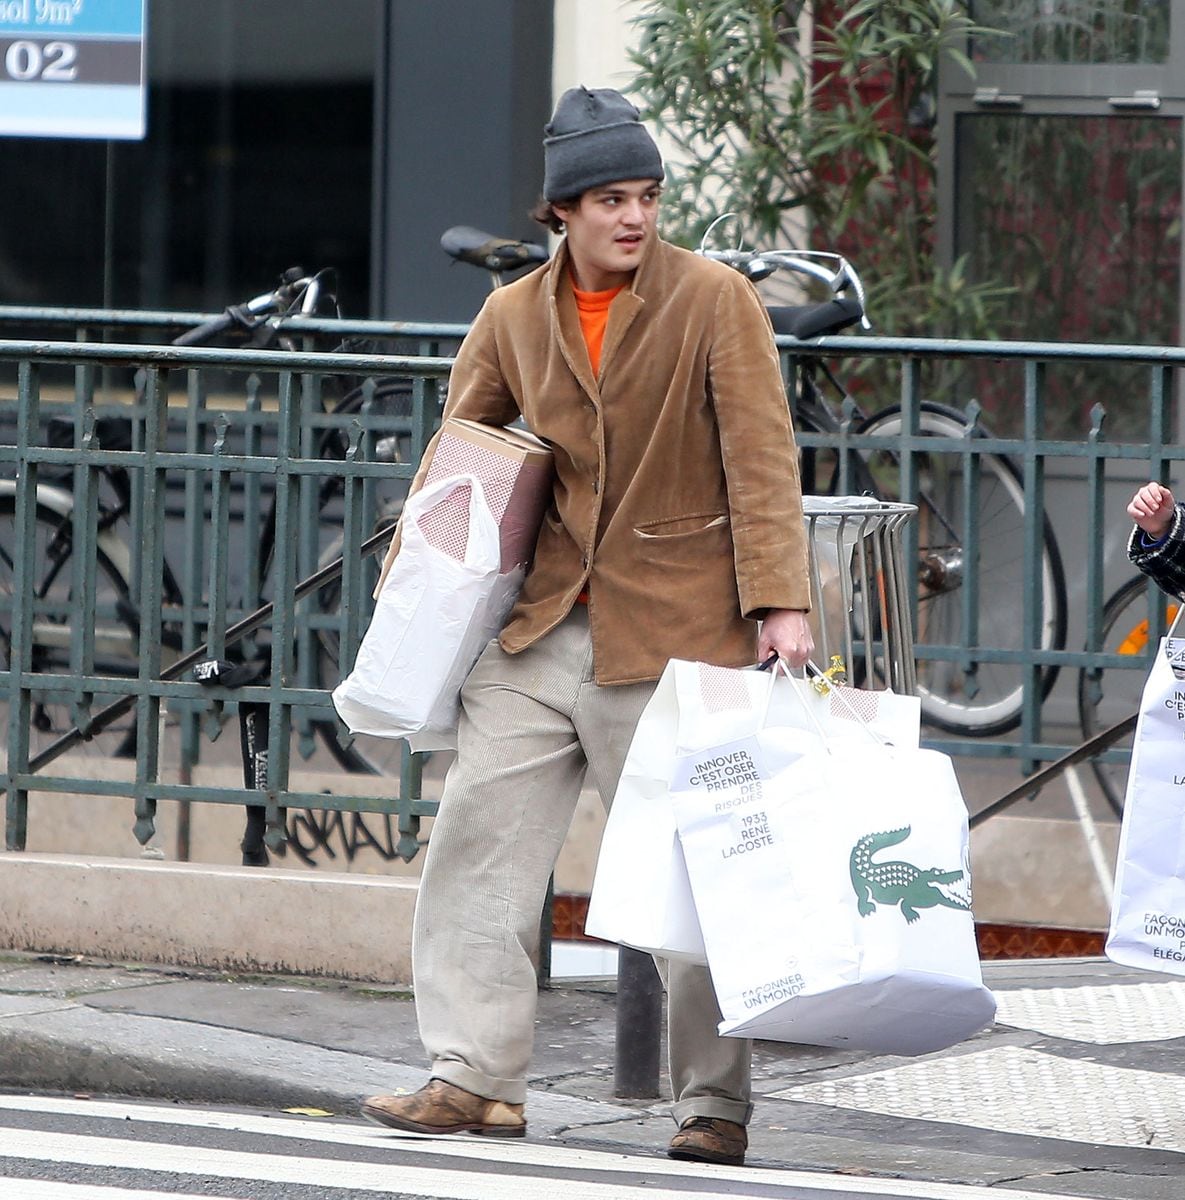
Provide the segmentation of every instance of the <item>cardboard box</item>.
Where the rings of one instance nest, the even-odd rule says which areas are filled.
[[[479,479],[500,532],[502,573],[531,563],[540,526],[552,495],[553,455],[539,439],[524,431],[512,428],[499,428],[457,418],[446,419],[425,478],[425,486],[450,475],[471,474]]]

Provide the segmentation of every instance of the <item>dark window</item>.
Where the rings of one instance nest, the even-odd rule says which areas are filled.
[[[971,284],[1005,290],[992,315],[993,330],[1002,337],[1097,343],[1172,344],[1180,340],[1183,247],[1181,233],[1185,47],[1181,0],[979,0],[969,7],[975,19],[1008,33],[972,41],[973,75],[948,62],[940,78],[938,240],[947,264],[962,261]],[[1105,406],[1111,433],[1147,411],[1146,381],[1135,371],[1115,365],[1050,363],[1046,372],[1047,430],[1079,437],[1090,425],[1097,404]],[[1020,372],[980,367],[965,392],[983,403],[1001,429],[1024,418]]]
[[[958,118],[958,187],[960,202],[956,252],[969,255],[969,277],[1011,287],[1015,292],[998,320],[998,332],[1004,337],[1049,341],[1172,345],[1177,337],[1181,251],[1182,122],[1161,117],[1063,116],[972,114]],[[1115,422],[1145,410],[1147,396],[1133,388],[1126,368],[1093,363],[1050,366],[1049,395],[1052,426],[1070,431],[1088,427],[1091,405],[1103,402]],[[1018,392],[1015,380],[985,370],[978,396],[1002,427]]]
[[[339,268],[343,307],[353,315],[365,315],[370,285],[374,79],[378,0],[334,0],[333,4],[294,3],[290,0],[209,0],[199,5],[177,0],[150,0],[148,16],[148,136],[142,143],[0,137],[0,303],[215,310],[268,288],[285,267]]]

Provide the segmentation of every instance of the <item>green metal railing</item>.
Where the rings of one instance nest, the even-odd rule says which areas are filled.
[[[126,794],[135,800],[137,837],[149,841],[159,799],[266,805],[271,845],[282,841],[283,807],[392,813],[397,817],[403,855],[415,853],[419,818],[433,809],[420,796],[419,759],[404,752],[394,758],[401,785],[395,798],[301,791],[291,772],[290,744],[310,758],[317,742],[340,736],[326,690],[336,681],[337,660],[352,661],[378,568],[355,552],[381,516],[384,486],[395,509],[440,413],[448,359],[9,341],[0,344],[0,374],[13,380],[0,405],[13,433],[0,448],[0,513],[5,519],[3,562],[8,578],[0,588],[9,670],[0,677],[9,717],[5,776],[8,846],[23,849],[31,793]],[[212,787],[184,781],[228,709],[239,702],[265,703],[271,715],[266,789]],[[227,656],[237,638],[244,653],[271,656],[264,680],[231,690],[169,675],[168,660]],[[54,751],[70,723],[106,738],[104,756],[126,769],[95,772],[93,761]],[[159,728],[166,708],[181,724],[181,782],[164,781]],[[318,602],[325,589],[297,598],[297,583],[326,569],[345,547],[351,547],[331,607]],[[373,406],[398,381],[398,461],[384,461],[378,452],[393,423]],[[335,411],[326,393],[344,375],[361,402],[350,412]],[[114,738],[96,723],[125,697],[135,701]],[[126,512],[106,495],[115,472],[129,480]],[[44,381],[65,366],[74,379],[70,395]],[[118,419],[131,433],[124,447],[102,444]],[[125,380],[123,390],[95,385],[103,370]],[[251,618],[264,605],[271,605],[263,624]],[[341,453],[325,457],[330,438]],[[261,543],[270,526],[270,555]]]
[[[1137,655],[1104,647],[1102,617],[1109,592],[1135,574],[1123,551],[1130,525],[1123,508],[1133,486],[1150,478],[1168,480],[1185,455],[1185,446],[1173,438],[1175,371],[1185,363],[1185,350],[1171,347],[905,338],[831,337],[806,347],[785,338],[778,341],[789,364],[818,354],[846,368],[874,359],[891,360],[901,432],[890,441],[900,464],[900,499],[918,502],[920,462],[932,456],[952,456],[968,479],[975,474],[966,468],[987,456],[1001,456],[1016,467],[1025,507],[1021,545],[1026,585],[1023,596],[998,596],[994,602],[1012,607],[1023,631],[1022,645],[1011,650],[974,642],[934,644],[920,627],[915,649],[919,662],[1014,662],[1024,675],[1020,726],[1003,736],[980,738],[930,731],[926,743],[958,756],[1018,759],[1028,772],[1039,762],[1061,758],[1078,739],[1077,714],[1057,713],[1056,701],[1084,671],[1095,680],[1105,671],[1120,672],[1137,681],[1132,708],[1164,624],[1164,608],[1149,588],[1147,652]],[[954,405],[978,434],[943,437],[924,434],[919,428],[925,401],[950,401],[950,395],[924,387],[927,367],[987,363],[993,372],[1011,372],[1014,402],[1009,433],[993,435],[977,401]],[[1051,404],[1051,372],[1070,363],[1079,379],[1120,368],[1128,378],[1122,404],[1078,404],[1075,423]],[[1066,569],[1069,627],[1065,645],[1041,647],[1042,559],[1048,517]],[[849,407],[839,432],[799,432],[802,446],[836,448],[841,456],[839,491],[854,490],[854,476],[842,463],[886,446],[886,438],[859,433],[865,423]],[[980,594],[993,584],[969,569],[962,581],[963,605],[969,614],[994,599]],[[975,545],[980,514],[970,501],[966,543]],[[1058,688],[1046,699],[1040,681],[1051,668],[1060,672]],[[918,548],[918,529],[907,531],[906,562]],[[1059,436],[1046,432],[1055,417]],[[1051,725],[1059,728],[1058,740],[1048,736]],[[1110,760],[1126,752],[1107,751]]]
[[[114,342],[0,341],[0,533],[0,623],[8,636],[0,692],[8,707],[6,768],[7,846],[24,849],[29,805],[46,792],[128,796],[135,803],[137,837],[150,841],[159,800],[265,806],[272,846],[283,840],[284,809],[383,813],[397,823],[403,857],[416,853],[420,819],[435,809],[422,795],[420,759],[401,750],[389,766],[391,795],[370,795],[363,775],[341,773],[331,793],[302,789],[301,762],[344,750],[327,691],[354,653],[366,621],[378,564],[355,552],[405,487],[439,415],[451,359],[425,353],[386,355],[177,348]],[[942,455],[968,468],[986,455],[1005,456],[1018,466],[1026,516],[1017,549],[1029,580],[1039,580],[1047,510],[1068,553],[1071,631],[1066,645],[1040,648],[1040,582],[1000,601],[1013,605],[1025,637],[1014,650],[975,643],[973,620],[962,645],[918,641],[921,662],[1004,662],[1024,679],[1020,724],[990,739],[928,731],[927,742],[957,755],[1015,759],[1024,771],[1061,756],[1080,739],[1073,720],[1057,715],[1059,690],[1078,672],[1138,671],[1140,663],[1101,646],[1101,611],[1106,592],[1129,573],[1118,546],[1127,525],[1118,499],[1135,479],[1167,477],[1185,453],[1170,437],[1173,375],[1185,351],[1167,348],[851,337],[781,345],[788,369],[817,355],[845,370],[880,359],[892,378],[900,428],[891,436],[876,432],[848,405],[836,430],[801,429],[804,449],[836,451],[838,490],[853,490],[862,456],[889,449],[897,461],[900,499],[916,502],[929,459]],[[1018,371],[1017,428],[989,436],[935,436],[922,431],[922,402],[940,398],[923,383],[931,369],[983,360]],[[1113,440],[1102,408],[1087,412],[1082,432],[1049,437],[1050,371],[1060,362],[1131,369],[1142,422]],[[216,785],[195,774],[228,715],[241,700],[263,703],[270,712],[266,789]],[[0,330],[36,325],[75,332],[184,327],[205,315],[0,309]],[[230,658],[233,638],[244,655],[267,663],[264,679],[243,688],[208,687],[174,667],[192,658]],[[93,725],[99,713],[130,700],[119,746],[97,772],[76,746],[44,758],[73,723],[93,735],[81,750],[112,734]],[[425,351],[457,337],[460,327],[306,321],[318,334],[414,336]],[[325,571],[346,547],[341,580],[297,594],[298,583]],[[964,578],[966,612],[974,613],[992,584],[969,569]],[[111,471],[124,471],[130,486],[127,511],[112,519]],[[162,714],[179,728],[178,767],[162,759]],[[966,483],[966,544],[976,545],[974,483]],[[103,444],[113,418],[128,422],[128,445]],[[1064,678],[1043,703],[1041,679],[1054,666]],[[262,532],[274,510],[274,555],[262,553]],[[364,398],[352,411],[334,411],[342,390]],[[393,388],[401,397],[397,413],[382,407]],[[918,553],[920,532],[914,530],[906,555]],[[383,459],[394,435],[399,461]],[[955,405],[977,419],[976,404]]]

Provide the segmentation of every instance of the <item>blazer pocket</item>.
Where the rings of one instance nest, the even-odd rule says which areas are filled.
[[[716,529],[727,527],[730,522],[728,513],[706,513],[677,518],[669,518],[636,525],[634,531],[639,538],[649,541],[674,539],[689,537]]]

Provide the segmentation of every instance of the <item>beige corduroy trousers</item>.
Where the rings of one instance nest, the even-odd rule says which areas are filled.
[[[607,808],[611,802],[635,726],[656,685],[596,686],[587,611],[579,605],[560,626],[520,654],[508,655],[494,642],[485,650],[463,690],[457,758],[448,775],[438,815],[431,830],[414,922],[413,969],[419,1032],[432,1063],[432,1075],[481,1096],[522,1104],[533,1041],[537,986],[533,957],[538,947],[540,915],[548,884],[588,772]],[[659,961],[668,995],[668,1049],[676,1122],[692,1116],[717,1117],[744,1124],[750,1117],[750,1043],[716,1035],[719,1011],[706,967]]]

